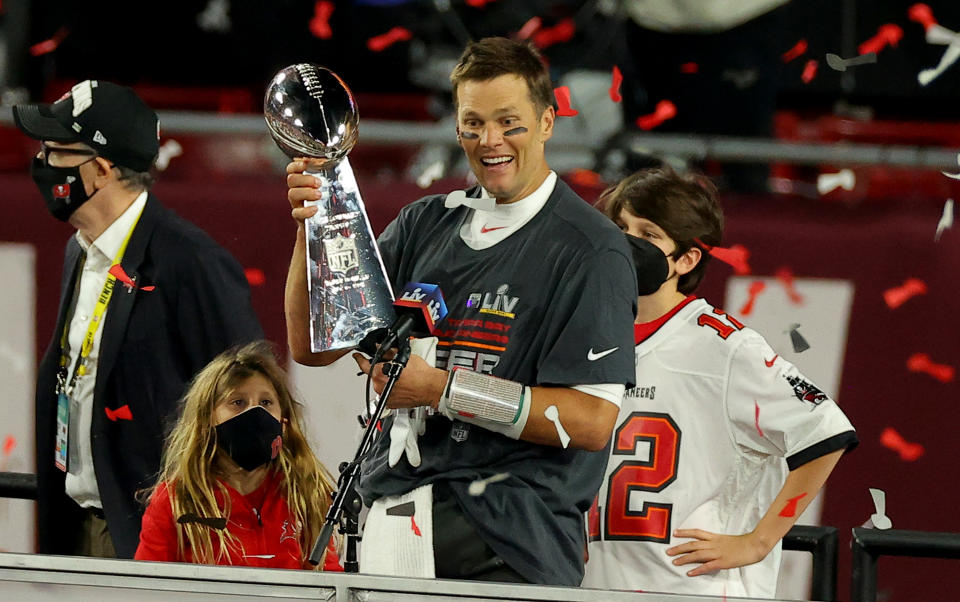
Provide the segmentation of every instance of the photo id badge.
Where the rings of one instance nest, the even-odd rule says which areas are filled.
[[[55,453],[55,464],[58,469],[65,472],[67,471],[68,452],[68,438],[70,407],[69,399],[65,393],[61,391],[58,392],[57,413],[57,423]]]

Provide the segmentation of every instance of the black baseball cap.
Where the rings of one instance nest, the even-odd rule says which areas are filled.
[[[14,120],[18,128],[31,138],[64,143],[82,142],[96,150],[98,155],[119,165],[141,172],[149,171],[158,153],[159,145],[159,121],[156,113],[141,100],[132,89],[105,81],[85,80],[74,87],[53,104],[19,105],[13,107]]]

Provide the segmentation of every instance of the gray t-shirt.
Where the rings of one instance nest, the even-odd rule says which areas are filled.
[[[450,312],[438,326],[437,366],[448,369],[459,366],[533,386],[623,383],[631,387],[635,378],[632,331],[636,299],[635,274],[626,241],[618,228],[580,198],[560,180],[546,204],[535,217],[508,238],[488,249],[473,250],[458,235],[470,209],[446,209],[443,195],[428,197],[407,205],[383,233],[378,242],[394,289],[412,281],[439,285]],[[405,459],[393,468],[388,468],[389,437],[382,437],[364,464],[359,490],[368,504],[381,496],[403,494],[421,485],[442,480],[448,484],[465,514],[491,548],[514,569],[534,583],[579,586],[583,573],[584,534],[582,521],[600,485],[608,453],[545,446],[512,439],[478,426],[435,415],[427,420],[426,432],[419,440],[423,463],[415,469]],[[471,481],[509,472],[511,478],[488,485],[482,496],[470,496],[467,490]]]

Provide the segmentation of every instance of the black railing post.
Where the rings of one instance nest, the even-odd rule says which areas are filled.
[[[852,550],[853,558],[851,585],[851,602],[872,602],[876,601],[877,585],[877,561],[880,556],[898,556],[955,559],[960,558],[960,534],[899,530],[886,530],[853,528]]]
[[[838,540],[838,535],[836,527],[795,525],[783,539],[783,549],[787,550],[812,552],[813,564],[811,592],[811,600],[830,602],[836,599]]]
[[[876,601],[877,577],[877,557],[869,551],[860,536],[858,528],[854,528],[851,546],[852,553],[851,594],[851,602],[872,602]]]

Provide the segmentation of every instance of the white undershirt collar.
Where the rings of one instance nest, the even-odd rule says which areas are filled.
[[[545,180],[534,192],[520,200],[506,204],[498,203],[492,211],[478,211],[472,208],[460,231],[460,236],[464,243],[476,251],[491,247],[505,239],[529,222],[543,207],[553,192],[557,181],[557,174],[551,170]],[[488,192],[483,189],[483,196],[489,196]]]

